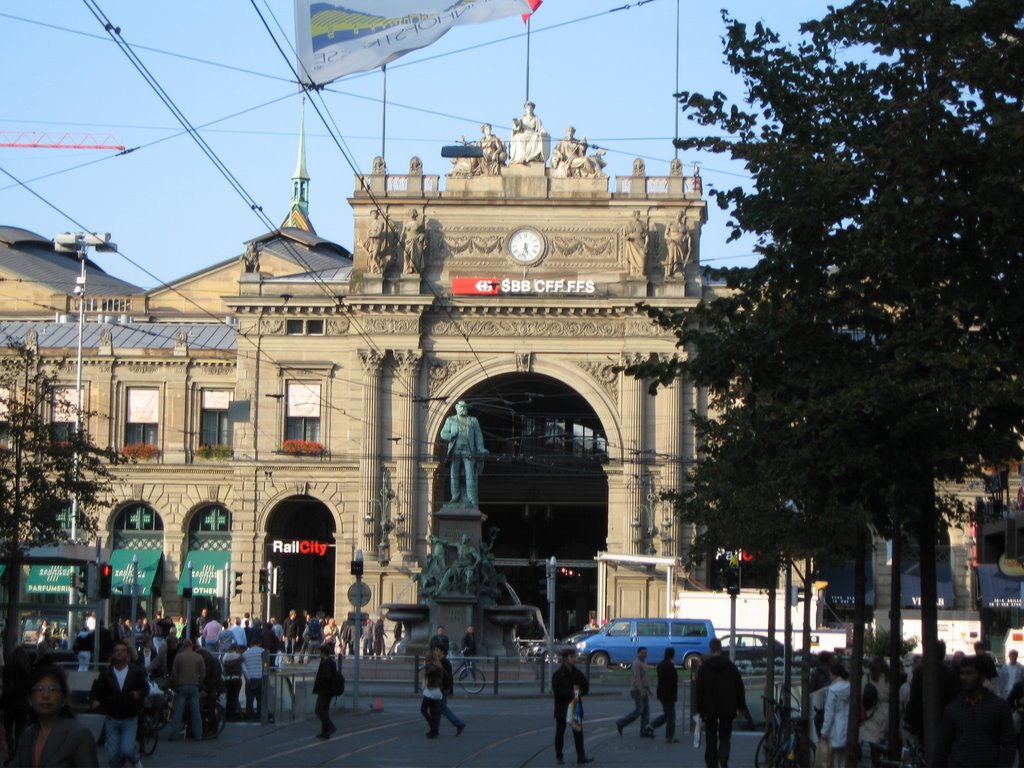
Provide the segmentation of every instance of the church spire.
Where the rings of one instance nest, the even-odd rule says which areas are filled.
[[[305,150],[304,117],[304,97],[301,118],[297,164],[292,179],[292,192],[291,211],[281,227],[294,227],[316,234],[308,217],[309,189],[310,180],[306,169]]]

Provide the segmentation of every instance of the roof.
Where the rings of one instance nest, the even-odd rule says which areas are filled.
[[[236,350],[238,331],[225,323],[128,323],[124,324],[87,322],[84,329],[83,349],[98,349],[104,329],[110,330],[113,349],[174,349],[179,331],[184,331],[187,336],[187,344],[190,350]],[[24,343],[29,330],[36,330],[39,349],[77,349],[78,327],[77,322],[0,322],[0,344]]]
[[[76,254],[56,252],[51,240],[24,229],[8,226],[0,226],[0,268],[16,274],[26,281],[48,286],[56,293],[71,296],[81,269]],[[91,260],[87,258],[87,295],[100,296],[123,296],[142,293],[141,288],[107,274]]]

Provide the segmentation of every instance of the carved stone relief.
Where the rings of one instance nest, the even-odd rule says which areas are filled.
[[[612,365],[605,363],[585,361],[581,361],[576,364],[591,375],[595,380],[599,382],[613,401],[618,399],[618,384],[619,378],[617,373]]]
[[[362,321],[363,330],[368,333],[387,334],[410,334],[419,332],[419,317],[369,317]]]
[[[522,373],[527,373],[532,370],[533,356],[533,352],[515,352],[516,371]]]
[[[439,335],[452,335],[522,337],[589,337],[616,338],[623,336],[623,328],[621,324],[613,322],[601,322],[565,319],[551,320],[519,320],[495,318],[458,321],[439,321],[434,324],[432,332]]]
[[[445,361],[431,360],[429,370],[429,391],[431,395],[439,391],[446,381],[465,366],[469,364],[469,360],[461,360]]]
[[[260,333],[269,335],[282,334],[285,326],[283,318],[264,318],[260,324]]]
[[[327,319],[326,328],[328,335],[343,335],[347,333],[350,327],[350,319],[343,317],[338,318]]]

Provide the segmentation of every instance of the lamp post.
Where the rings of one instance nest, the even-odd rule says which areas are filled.
[[[655,515],[660,501],[656,491],[654,478],[649,478],[650,489],[646,496],[646,503],[639,503],[636,516],[631,524],[634,530],[634,543],[639,554],[653,555],[655,553],[654,538],[658,531],[655,525]]]
[[[360,650],[362,626],[362,613],[360,605],[355,605],[354,618],[354,643],[353,658],[354,662],[353,683],[353,712],[358,711],[359,701],[360,659]],[[361,583],[364,570],[363,551],[358,548],[354,553],[350,568],[351,575],[355,576],[357,584]]]
[[[193,574],[193,565],[190,559],[186,566],[186,586],[182,592],[186,598],[186,616],[185,637],[192,640],[192,596]]]
[[[86,280],[86,266],[88,247],[95,247],[97,251],[116,251],[116,244],[110,242],[110,234],[81,233],[64,233],[54,238],[54,247],[57,252],[75,252],[80,264],[80,274],[76,279],[76,284],[73,291],[78,303],[77,369],[76,376],[76,401],[74,431],[76,436],[80,433],[82,424],[83,380],[84,303]],[[72,506],[70,536],[72,542],[77,541],[78,494],[72,496]],[[79,460],[77,448],[73,457],[74,474],[77,478]]]
[[[390,534],[396,528],[398,523],[404,522],[404,517],[400,515],[394,522],[391,517],[391,506],[397,495],[391,488],[389,472],[385,469],[382,474],[381,488],[377,499],[371,500],[371,504],[377,508],[378,518],[380,529],[380,537],[378,543],[378,560],[382,566],[387,566],[390,561]],[[372,525],[374,521],[372,513],[368,513],[365,521]]]
[[[547,635],[547,656],[551,663],[554,663],[553,654],[553,641],[555,629],[556,613],[556,580],[557,564],[556,557],[552,555],[546,565],[547,577],[546,585],[548,606],[548,615],[549,625]]]

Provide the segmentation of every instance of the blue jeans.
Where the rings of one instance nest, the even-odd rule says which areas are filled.
[[[639,717],[641,721],[641,732],[646,732],[649,727],[650,712],[649,705],[649,697],[640,697],[640,692],[634,689],[629,692],[634,700],[635,707],[634,711],[616,722],[617,727],[621,728],[631,723]]]
[[[138,721],[137,716],[124,719],[116,719],[108,716],[105,720],[106,743],[109,765],[113,768],[119,768],[123,757],[133,764],[139,761],[139,754],[137,750],[136,737]]]
[[[441,714],[452,724],[457,727],[462,727],[466,724],[448,707],[448,693],[443,693],[441,701]]]
[[[662,709],[662,714],[650,722],[650,727],[652,730],[657,728],[664,724],[666,726],[665,735],[666,739],[670,739],[674,738],[675,730],[675,701],[661,701]]]
[[[195,685],[182,685],[175,688],[174,710],[172,719],[170,740],[174,740],[179,738],[186,706],[188,705],[193,739],[199,740],[203,739],[203,731],[199,697],[199,687]]]
[[[245,682],[245,693],[246,709],[245,713],[247,717],[259,717],[261,710],[262,690],[263,678],[247,678]]]

